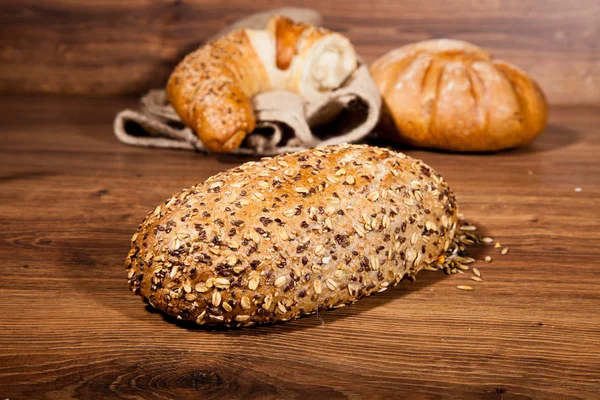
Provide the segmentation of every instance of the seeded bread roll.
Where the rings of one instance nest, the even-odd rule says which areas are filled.
[[[382,148],[353,145],[341,145],[309,150],[248,163],[211,177],[205,182],[184,190],[163,203],[147,216],[132,239],[132,247],[126,261],[130,286],[133,292],[147,298],[151,305],[179,319],[210,325],[241,326],[290,320],[320,310],[344,305],[398,283],[433,261],[448,248],[456,230],[458,213],[455,197],[441,176],[419,160]]]

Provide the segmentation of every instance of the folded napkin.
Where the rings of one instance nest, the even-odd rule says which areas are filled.
[[[380,115],[381,103],[380,93],[369,73],[367,65],[361,61],[358,67],[346,82],[339,88],[330,92],[318,101],[306,102],[296,93],[281,90],[261,93],[253,97],[253,106],[257,122],[256,128],[233,153],[248,155],[272,155],[300,150],[312,147],[358,141],[366,137],[376,125]],[[114,122],[114,132],[118,139],[124,143],[137,146],[207,151],[201,141],[190,128],[185,126],[169,103],[164,90],[152,90],[142,97],[139,111],[127,109],[118,113]],[[271,15],[283,15],[295,20],[321,26],[322,18],[316,11],[308,9],[284,8],[252,15],[231,25],[220,32],[212,39],[241,27],[259,29],[263,27]]]

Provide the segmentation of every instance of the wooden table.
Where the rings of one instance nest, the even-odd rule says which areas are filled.
[[[600,139],[600,108],[552,108],[548,131],[529,148],[489,155],[458,155],[409,150],[407,154],[424,159],[451,183],[465,216],[510,251],[504,256],[492,244],[472,250],[485,283],[469,281],[471,274],[447,276],[440,272],[421,272],[416,283],[408,283],[350,306],[283,324],[240,330],[213,331],[180,326],[164,318],[128,291],[123,264],[131,236],[147,212],[174,192],[242,162],[237,159],[184,152],[135,148],[119,144],[111,132],[115,111],[135,104],[135,100],[17,97],[0,98],[2,117],[0,156],[0,397],[13,399],[174,398],[437,398],[441,397],[507,399],[550,398],[600,398]],[[473,292],[458,291],[456,285],[473,285]],[[488,254],[493,262],[480,261]]]

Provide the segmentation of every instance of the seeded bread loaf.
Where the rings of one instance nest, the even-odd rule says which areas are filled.
[[[132,246],[126,261],[129,283],[133,292],[147,298],[151,305],[179,319],[210,325],[243,326],[287,320],[353,302],[362,297],[387,288],[432,262],[448,248],[456,229],[458,211],[454,196],[441,176],[419,160],[382,148],[353,145],[341,145],[309,150],[248,163],[211,177],[205,182],[184,190],[163,203],[147,216],[132,239]]]

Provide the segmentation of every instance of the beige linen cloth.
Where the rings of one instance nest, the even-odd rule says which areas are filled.
[[[366,137],[378,122],[381,108],[381,98],[378,90],[369,73],[367,65],[361,61],[358,67],[348,80],[342,86],[316,102],[306,102],[297,94],[286,91],[272,91],[259,94],[253,98],[253,104],[258,126],[232,154],[257,155],[271,155],[296,151],[312,147],[358,141]],[[118,113],[114,122],[114,133],[121,142],[136,146],[207,151],[203,144],[191,129],[183,125],[179,117],[167,100],[166,91],[162,90],[152,90],[142,97],[139,111],[127,109]],[[252,15],[229,26],[210,39],[213,39],[240,27],[260,29],[264,26],[271,15],[286,15],[294,20],[322,26],[322,18],[316,10],[297,8],[284,8]]]

